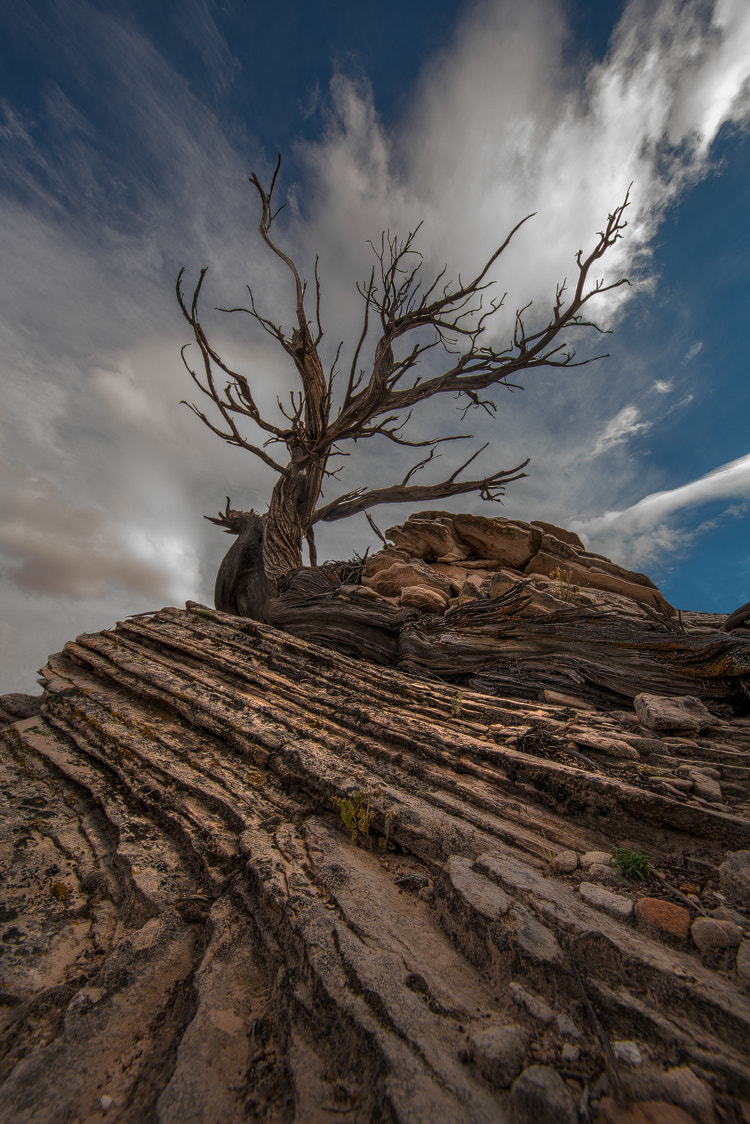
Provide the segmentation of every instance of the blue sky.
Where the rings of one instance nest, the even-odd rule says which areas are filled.
[[[543,320],[555,289],[633,182],[629,229],[604,272],[629,276],[632,287],[595,307],[610,358],[575,371],[530,375],[523,390],[497,395],[498,418],[468,418],[486,471],[533,457],[529,478],[512,485],[498,515],[551,521],[577,529],[590,548],[650,574],[677,607],[729,612],[750,597],[750,387],[745,340],[750,316],[750,241],[746,220],[750,174],[750,10],[745,0],[703,0],[404,2],[206,0],[10,1],[0,8],[0,247],[4,267],[0,276],[0,690],[33,689],[35,671],[65,640],[135,612],[191,598],[210,602],[215,569],[230,540],[201,519],[225,503],[263,510],[272,480],[246,453],[223,446],[178,401],[191,393],[178,351],[187,338],[173,297],[176,273],[208,265],[204,320],[229,357],[254,379],[268,411],[292,383],[270,340],[210,309],[240,302],[249,281],[272,317],[288,322],[292,307],[288,283],[253,236],[258,213],[248,174],[267,176],[282,151],[280,232],[305,274],[320,253],[326,347],[357,338],[360,310],[354,283],[370,271],[369,240],[386,227],[404,233],[419,223],[425,267],[467,273],[492,251],[521,216],[536,211],[501,260],[495,275],[509,314],[528,301]],[[342,487],[388,483],[400,472],[392,451],[371,442],[347,462]],[[373,541],[363,515],[318,535],[322,555],[345,558]],[[453,403],[434,404],[416,423],[425,436],[454,430]],[[382,507],[373,514],[384,529],[405,518],[407,510]],[[491,511],[467,496],[445,506]],[[495,324],[498,341],[509,324],[504,311]],[[579,339],[583,357],[596,342]]]

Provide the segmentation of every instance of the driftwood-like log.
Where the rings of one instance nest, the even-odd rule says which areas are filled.
[[[673,1065],[691,1066],[690,1081],[672,1081],[670,1099],[701,1093],[724,1119],[741,1119],[750,1101],[750,1002],[734,969],[734,950],[707,961],[694,945],[637,924],[627,912],[632,900],[650,894],[686,907],[693,919],[719,903],[717,871],[727,852],[750,849],[750,726],[745,719],[716,718],[708,738],[660,739],[624,715],[481,694],[335,652],[262,624],[193,605],[122,622],[115,630],[80,637],[46,666],[42,715],[18,720],[0,735],[0,786],[8,813],[3,823],[2,1004],[0,1119],[4,1124],[44,1121],[325,1121],[499,1122],[510,1118],[515,1074],[536,1064],[562,1075],[572,1111],[606,1088],[637,1099]],[[613,844],[643,851],[658,871],[645,883],[617,881],[613,909],[578,887],[592,876],[557,872],[558,852],[608,851]],[[677,766],[709,765],[721,775],[722,804],[670,787]],[[634,1071],[622,1063],[612,1043],[636,1039],[645,1062]],[[430,627],[408,619],[409,660],[418,661]],[[328,608],[360,604],[339,591],[313,594]],[[405,631],[392,615],[380,630],[400,644]],[[499,1063],[491,1043],[514,1042]]]

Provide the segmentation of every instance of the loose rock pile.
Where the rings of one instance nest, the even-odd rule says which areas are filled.
[[[362,576],[362,584],[402,605],[438,613],[482,596],[493,598],[503,595],[524,577],[531,578],[526,614],[553,611],[561,600],[596,606],[597,596],[580,591],[603,591],[671,617],[677,614],[647,576],[626,569],[597,554],[588,553],[578,535],[548,523],[515,521],[426,510],[411,517],[404,525],[389,529],[386,536],[394,544],[367,560]]]

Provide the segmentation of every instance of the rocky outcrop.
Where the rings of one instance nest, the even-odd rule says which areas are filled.
[[[434,616],[322,575],[286,603],[294,626],[307,603],[325,633],[342,614],[383,657],[380,665],[271,627],[195,605],[142,616],[68,644],[45,668],[40,714],[14,720],[0,736],[0,790],[6,811],[2,824],[0,1122],[46,1121],[353,1121],[734,1120],[750,1112],[750,721],[697,690],[713,719],[679,732],[642,724],[631,700],[587,703],[578,690],[523,696],[523,683],[496,671],[500,643],[546,642],[545,663],[566,662],[550,631],[513,632],[515,599],[474,599]],[[481,651],[471,681],[493,681],[494,694],[413,672],[430,645],[454,665]],[[684,663],[718,632],[647,631],[642,614],[637,627],[657,644],[677,643]],[[590,608],[567,638],[593,628],[600,655],[618,650]],[[659,664],[621,641],[643,680]],[[741,664],[742,641],[721,634],[722,651]],[[720,799],[705,796],[700,777],[715,781]],[[564,605],[543,618],[559,626]]]
[[[548,523],[519,521],[437,511],[426,511],[412,515],[405,524],[388,530],[387,535],[397,551],[386,551],[369,559],[363,571],[362,582],[386,596],[399,596],[404,584],[394,585],[382,576],[383,557],[403,568],[411,558],[434,565],[434,571],[447,577],[454,594],[459,598],[466,583],[479,588],[488,587],[492,574],[502,570],[517,581],[524,575],[551,580],[539,583],[534,587],[568,602],[578,601],[582,590],[595,590],[616,594],[668,616],[677,614],[646,575],[629,571],[599,555],[588,553],[578,535]],[[412,564],[414,573],[407,585],[430,584],[430,566]]]

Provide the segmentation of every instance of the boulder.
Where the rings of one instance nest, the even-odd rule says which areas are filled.
[[[551,523],[538,520],[531,520],[530,526],[541,529],[543,533],[550,535],[576,549],[576,550],[585,551],[585,545],[576,533],[559,527]]]
[[[438,590],[420,585],[412,585],[403,589],[400,599],[401,605],[415,607],[421,611],[435,613],[444,613],[449,600],[446,594]]]
[[[480,559],[499,559],[507,566],[519,570],[523,570],[541,545],[543,536],[540,530],[525,523],[517,522],[501,518],[490,518],[465,514],[453,516],[454,531],[462,543],[466,545],[474,556]]]
[[[423,512],[411,516],[405,524],[388,529],[386,534],[396,547],[404,551],[411,557],[426,560],[435,560],[446,563],[460,561],[470,554],[469,548],[463,543],[458,541],[454,533],[452,514],[443,512]]]
[[[641,724],[653,730],[680,733],[696,732],[716,724],[716,719],[698,699],[692,696],[667,697],[642,693],[635,697],[634,702],[636,713]]]

